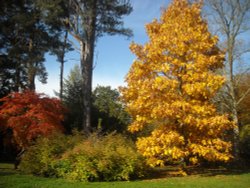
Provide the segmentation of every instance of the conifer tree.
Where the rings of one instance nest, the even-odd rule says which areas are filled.
[[[53,48],[55,48],[54,44],[59,44],[58,42],[60,34],[60,27],[52,22],[49,18],[48,14],[41,9],[36,1],[26,0],[15,1],[17,0],[11,0],[9,1],[1,1],[0,24],[1,27],[0,32],[0,55],[7,58],[6,62],[15,63],[15,78],[13,81],[16,86],[16,92],[23,88],[21,87],[26,87],[31,90],[35,90],[35,79],[37,75],[40,82],[46,83],[47,77],[47,73],[45,67],[43,63],[45,59],[44,58],[45,53],[49,52]],[[25,77],[26,81],[26,85],[22,84],[22,79],[23,81]]]
[[[69,10],[70,18],[69,19],[70,31],[74,38],[79,42],[80,46],[81,71],[83,79],[82,85],[83,89],[83,99],[82,103],[83,107],[83,129],[87,131],[87,132],[91,130],[91,107],[92,81],[93,63],[94,51],[95,43],[97,39],[105,34],[113,35],[118,34],[127,36],[131,36],[132,34],[131,30],[124,28],[122,18],[124,15],[128,15],[132,10],[129,0],[71,0],[69,4]]]
[[[50,1],[36,0],[36,5],[42,10],[44,23],[51,26],[48,31],[52,31],[57,28],[66,28],[73,37],[79,42],[80,46],[81,71],[83,79],[82,83],[83,91],[83,99],[82,103],[83,107],[83,128],[88,132],[91,128],[91,103],[92,83],[93,61],[95,43],[97,39],[105,34],[112,35],[119,34],[127,36],[131,36],[132,32],[130,29],[124,28],[122,19],[124,15],[130,14],[132,10],[129,0],[68,0],[70,1],[62,0]]]

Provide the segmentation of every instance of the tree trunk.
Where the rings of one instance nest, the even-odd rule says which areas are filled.
[[[34,91],[35,91],[35,82],[36,70],[35,70],[36,68],[33,63],[34,62],[29,62],[28,67],[28,89]]]
[[[31,53],[32,54],[33,45],[33,41],[31,38],[29,41],[29,53],[30,57],[28,58],[31,58],[28,62],[28,89],[34,91],[35,91],[35,82],[36,70],[36,66],[34,64],[34,62],[33,62],[31,57],[32,57]]]
[[[236,125],[233,130],[233,153],[235,160],[237,160],[239,156],[239,124],[237,108],[237,104],[234,88],[233,80],[230,79],[230,94],[232,102],[231,103],[232,107],[231,112],[233,120],[234,121]]]
[[[21,161],[23,155],[25,151],[25,150],[23,147],[21,150],[17,155],[14,162],[14,169],[18,169],[18,167]]]
[[[229,86],[230,84],[229,93],[231,98],[231,102],[232,110],[231,108],[232,117],[236,125],[234,129],[233,130],[233,153],[235,160],[237,160],[239,156],[239,124],[237,108],[237,104],[235,90],[235,86],[233,70],[233,63],[234,61],[233,56],[235,41],[234,43],[234,38],[231,38],[229,35],[228,38],[228,45],[227,43],[228,49],[228,55],[229,73]]]
[[[20,86],[21,85],[20,82],[21,82],[20,75],[20,69],[19,64],[21,63],[17,62],[16,64],[15,71],[15,85],[14,90],[15,92],[19,92]]]
[[[64,69],[64,65],[65,59],[64,61],[65,55],[65,51],[67,43],[68,33],[67,29],[65,32],[64,38],[64,42],[63,46],[62,53],[61,53],[59,58],[60,58],[61,67],[60,68],[60,91],[59,96],[62,101],[63,95],[63,79]]]
[[[81,71],[83,79],[83,128],[87,133],[91,131],[91,108],[92,102],[91,98],[92,94],[92,78],[93,64],[94,50],[96,30],[96,19],[97,11],[96,13],[97,5],[97,0],[94,0],[92,4],[90,5],[92,6],[91,10],[92,10],[90,15],[89,16],[89,20],[87,24],[86,22],[85,28],[85,32],[86,38],[80,41],[81,53]]]
[[[230,0],[224,1],[226,0],[207,0],[208,3],[217,15],[215,18],[216,22],[219,24],[219,28],[222,32],[221,35],[226,37],[226,44],[227,50],[229,71],[228,76],[229,91],[228,92],[230,98],[228,101],[230,108],[230,112],[234,121],[235,121],[236,125],[233,131],[233,153],[236,160],[238,159],[239,155],[239,125],[238,108],[237,106],[239,102],[236,96],[235,90],[236,88],[236,83],[234,78],[234,74],[233,65],[236,59],[242,56],[245,52],[236,45],[237,38],[239,39],[241,34],[244,32],[249,31],[248,23],[247,20],[249,20],[248,16],[250,9],[250,0],[242,0],[244,1],[236,0],[234,1]],[[245,97],[242,98],[241,100]]]
[[[93,58],[94,44],[92,44],[92,45],[87,42],[88,43],[81,42],[81,71],[83,79],[83,114],[83,130],[86,130],[84,131],[89,132],[91,127],[91,107],[92,101],[91,103],[92,84],[92,76]]]
[[[60,70],[60,88],[59,97],[62,101],[63,95],[63,80],[64,66],[64,60],[63,60],[59,63],[61,63]]]

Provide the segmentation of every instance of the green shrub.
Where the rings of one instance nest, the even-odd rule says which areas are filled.
[[[243,126],[241,130],[240,131],[240,151],[241,157],[245,158],[246,160],[250,161],[249,158],[250,160],[250,124]]]
[[[20,166],[20,170],[26,173],[29,173],[37,175],[48,176],[52,176],[56,175],[56,171],[54,166],[57,164],[57,161],[65,151],[69,149],[74,147],[80,140],[81,139],[79,135],[73,136],[66,136],[61,133],[54,133],[47,137],[41,137],[37,139],[34,145],[30,146],[24,154],[21,161]]]
[[[96,181],[101,180],[108,181],[123,180],[127,180],[138,177],[142,177],[146,169],[145,162],[141,155],[139,155],[134,147],[134,143],[126,138],[120,135],[114,133],[104,136],[99,136],[95,133],[82,142],[80,143],[71,150],[69,150],[65,153],[60,161],[58,161],[57,168],[58,176],[73,180],[84,181]]]
[[[35,175],[60,177],[78,181],[99,181],[103,180],[105,181],[128,180],[132,178],[142,177],[146,170],[145,162],[143,157],[137,153],[133,142],[121,135],[113,133],[103,136],[101,136],[95,133],[86,138],[78,135],[72,136],[67,136],[58,133],[47,137],[42,137],[37,140],[35,145],[30,147],[23,157],[20,165],[20,169],[25,172],[35,174]]]

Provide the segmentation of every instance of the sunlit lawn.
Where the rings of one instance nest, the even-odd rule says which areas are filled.
[[[180,188],[184,187],[187,188],[244,188],[250,188],[250,172],[240,173],[222,174],[218,175],[212,174],[205,174],[193,175],[185,177],[167,177],[158,179],[155,177],[152,179],[126,182],[95,182],[91,183],[79,182],[71,182],[63,179],[45,178],[37,177],[29,175],[22,175],[13,169],[13,164],[5,164],[1,163],[0,166],[0,188],[46,188],[50,187],[52,188],[56,187],[65,188],[81,187],[86,188],[134,188]]]

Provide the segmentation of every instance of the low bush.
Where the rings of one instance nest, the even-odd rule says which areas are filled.
[[[29,147],[22,157],[21,162],[19,167],[21,171],[37,175],[48,176],[52,176],[56,175],[56,171],[54,166],[57,162],[58,159],[61,158],[62,154],[67,150],[74,147],[80,140],[82,140],[81,136],[78,134],[74,136],[65,136],[64,134],[56,132],[47,137],[41,137],[36,140],[35,144]]]
[[[107,181],[124,180],[128,180],[134,178],[142,177],[146,171],[145,162],[141,155],[137,153],[133,142],[121,135],[112,133],[105,136],[99,136],[95,133],[82,142],[77,145],[73,149],[66,152],[58,163],[58,168],[59,172],[58,175],[65,178],[73,180],[86,181]]]
[[[60,177],[77,181],[108,181],[127,180],[134,178],[142,177],[147,170],[147,167],[143,157],[137,153],[134,143],[130,140],[122,135],[113,133],[101,136],[95,133],[84,139],[82,136],[80,140],[77,136],[65,136],[61,134],[57,134],[47,138],[39,138],[34,146],[31,146],[24,156],[21,162],[20,169],[25,172],[38,175]]]
[[[242,157],[248,162],[250,162],[250,124],[246,124],[248,125],[243,126],[240,131],[240,153],[241,157]]]

